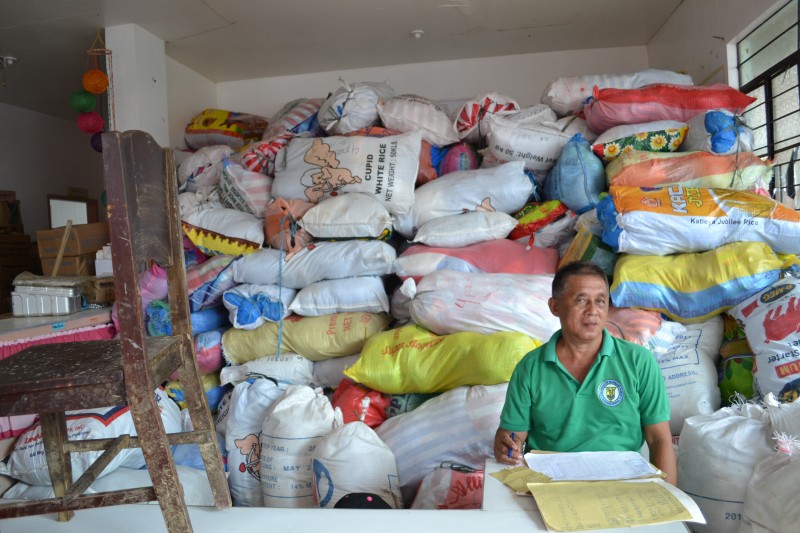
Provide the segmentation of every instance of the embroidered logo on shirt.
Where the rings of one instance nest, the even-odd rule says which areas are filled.
[[[621,402],[624,396],[623,388],[619,382],[615,380],[605,380],[600,386],[598,390],[598,396],[602,403],[608,406],[616,406]]]

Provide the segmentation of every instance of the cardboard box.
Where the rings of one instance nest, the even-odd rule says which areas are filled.
[[[94,266],[95,254],[90,252],[89,254],[74,256],[63,256],[57,275],[60,276],[68,276],[72,277],[79,276],[95,276]],[[42,257],[42,270],[45,275],[51,275],[55,263],[56,257]]]
[[[81,286],[83,295],[89,304],[109,305],[114,302],[115,298],[114,277],[93,277],[84,282]]]
[[[91,253],[94,260],[94,253],[108,243],[110,238],[108,224],[107,222],[92,223],[72,226],[64,252],[64,256],[80,256]],[[48,268],[44,266],[44,258],[55,258],[58,254],[65,228],[57,228],[55,229],[37,231],[37,238],[39,254],[43,261],[43,268],[46,273]]]

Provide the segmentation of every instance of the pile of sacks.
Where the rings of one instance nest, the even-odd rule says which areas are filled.
[[[552,277],[559,265],[583,258],[601,266],[611,281],[610,333],[648,347],[659,361],[671,401],[671,429],[677,440],[694,416],[713,416],[737,395],[754,401],[772,392],[780,403],[794,400],[800,389],[800,355],[789,346],[800,341],[788,314],[799,312],[794,284],[800,215],[766,195],[772,165],[753,154],[753,133],[738,114],[754,100],[727,86],[696,87],[687,75],[651,70],[628,74],[560,78],[548,84],[539,104],[524,108],[515,99],[492,92],[447,107],[420,95],[398,94],[387,83],[344,83],[327,97],[294,100],[270,118],[207,109],[187,127],[186,142],[194,150],[179,163],[180,201],[196,347],[226,457],[234,504],[244,506],[332,507],[352,501],[347,495],[369,493],[371,502],[394,508],[480,508],[483,462],[492,455],[491,445],[512,369],[525,354],[548,339],[560,326],[547,309]],[[151,335],[168,331],[166,291],[157,288],[158,272],[149,272],[154,290],[145,307]],[[170,382],[166,390],[180,402],[180,383]]]

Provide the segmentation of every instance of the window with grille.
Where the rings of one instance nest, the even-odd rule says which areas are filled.
[[[798,150],[800,143],[800,90],[798,86],[798,66],[800,62],[800,26],[798,22],[798,0],[791,0],[738,42],[736,46],[740,90],[757,99],[742,114],[746,122],[754,131],[754,152],[761,157],[768,157],[774,161],[774,178],[770,186],[771,196],[789,205],[800,209],[800,198],[797,194]]]

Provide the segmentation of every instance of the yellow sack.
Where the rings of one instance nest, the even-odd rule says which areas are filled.
[[[375,335],[368,340],[355,364],[343,372],[346,376],[370,388],[388,394],[423,393],[435,393],[447,391],[463,385],[491,385],[509,381],[516,364],[529,352],[542,343],[520,332],[501,332],[490,334],[463,332],[440,336],[434,334],[417,325],[408,325]]]
[[[387,313],[362,313],[339,313],[313,317],[303,317],[292,315],[283,320],[283,326],[281,351],[296,353],[312,361],[317,361],[360,353],[367,339],[382,331],[390,324],[391,318]],[[230,329],[223,334],[222,339],[223,354],[230,363],[241,364],[265,356],[273,355],[277,352],[279,327],[279,323],[269,322],[253,330]]]
[[[758,242],[736,242],[704,253],[690,253],[661,256],[621,254],[616,264],[610,292],[614,306],[641,308],[661,312],[673,320],[684,323],[695,323],[705,321],[725,311],[779,279],[783,269],[791,266],[793,255],[783,259],[776,256],[767,244]]]

